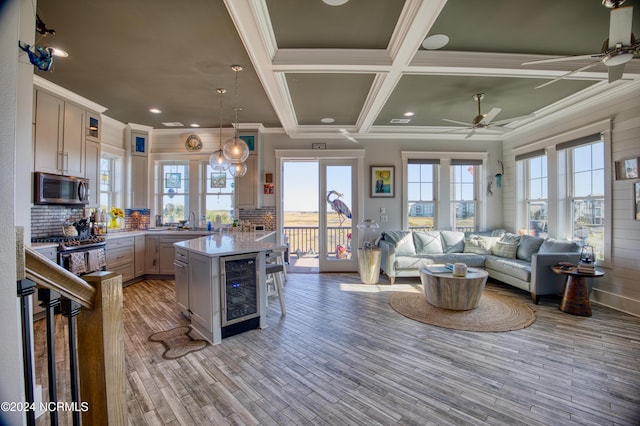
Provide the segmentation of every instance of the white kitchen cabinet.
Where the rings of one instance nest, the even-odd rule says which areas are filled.
[[[146,239],[145,235],[138,235],[134,237],[134,272],[136,278],[145,275],[145,267],[146,255],[145,251],[146,245]]]
[[[107,239],[106,244],[106,269],[111,272],[121,274],[123,283],[131,280],[135,278],[134,259],[135,252],[134,249],[134,237],[122,237],[120,238],[115,238]]]
[[[183,249],[176,249],[176,256],[174,264],[175,268],[175,278],[176,300],[178,308],[185,316],[190,317],[189,306],[189,287],[188,264],[188,253]]]
[[[159,246],[159,275],[174,275],[175,271],[174,263],[175,255],[175,250],[174,243],[198,237],[199,236],[188,236],[171,237],[160,237]]]
[[[98,142],[90,141],[86,141],[85,154],[85,177],[89,179],[89,202],[88,207],[99,207],[99,201],[100,187],[99,183],[100,175],[100,145]]]
[[[145,262],[144,266],[145,274],[153,275],[157,275],[159,270],[159,236],[151,236],[147,235],[145,239]]]
[[[131,165],[131,171],[130,175],[131,181],[131,208],[148,208],[148,201],[147,197],[148,187],[147,171],[148,165],[148,157],[132,155],[130,159]]]
[[[87,113],[85,109],[43,91],[37,90],[36,95],[35,118],[34,157],[34,171],[82,177],[85,177],[85,145],[86,119]]]
[[[262,173],[260,169],[260,163],[258,155],[250,155],[245,162],[247,166],[247,171],[244,176],[236,178],[235,192],[236,200],[236,206],[239,208],[251,209],[260,208],[262,205],[262,198],[261,177]]]
[[[220,335],[221,319],[220,314],[220,281],[219,258],[202,255],[191,252],[189,254],[188,274],[189,284],[189,307],[192,326],[211,341],[215,343],[219,342],[221,338]]]

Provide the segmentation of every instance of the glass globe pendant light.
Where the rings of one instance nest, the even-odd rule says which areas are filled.
[[[229,167],[229,173],[234,177],[241,177],[245,175],[247,171],[247,167],[246,163],[237,163],[233,164],[232,162]]]
[[[244,161],[249,157],[249,148],[245,141],[238,137],[238,112],[242,110],[238,106],[237,100],[238,84],[238,74],[242,69],[242,67],[238,65],[233,65],[232,70],[236,73],[235,78],[235,133],[234,137],[226,142],[223,148],[223,153],[228,162],[232,164],[244,163]]]
[[[209,158],[209,162],[210,166],[214,171],[221,172],[225,172],[229,168],[229,164],[226,159],[223,152],[222,139],[222,95],[227,91],[223,88],[218,88],[217,91],[219,94],[219,112],[220,116],[219,139],[219,149],[211,154]]]

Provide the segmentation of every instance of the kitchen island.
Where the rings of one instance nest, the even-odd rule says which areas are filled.
[[[265,265],[266,253],[282,247],[276,243],[276,232],[257,231],[244,232],[219,233],[175,243],[175,275],[177,304],[182,313],[190,319],[192,329],[213,344],[220,344],[223,338],[254,328],[266,328],[266,288]]]

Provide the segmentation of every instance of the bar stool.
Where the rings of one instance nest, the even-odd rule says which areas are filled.
[[[281,274],[284,270],[284,265],[279,263],[267,263],[265,266],[265,273],[266,277],[267,297],[274,294],[278,296],[280,304],[281,310],[282,315],[286,315],[286,309],[284,300],[282,292],[282,279]]]

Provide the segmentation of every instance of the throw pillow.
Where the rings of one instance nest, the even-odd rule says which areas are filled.
[[[485,255],[486,254],[492,254],[492,249],[495,244],[499,239],[499,237],[490,237],[484,236],[472,235],[469,239],[465,240],[464,245],[464,253],[472,253]]]
[[[464,234],[463,232],[443,230],[441,233],[441,237],[444,253],[459,253],[463,252],[464,248]]]
[[[496,256],[501,257],[515,259],[518,247],[518,244],[501,241],[497,241],[492,249],[492,254]]]
[[[502,242],[519,244],[521,236],[516,234],[505,232],[507,233],[502,234],[500,239]]]
[[[443,248],[440,235],[440,231],[428,231],[424,232],[420,231],[415,231],[413,235],[415,247],[415,254],[443,254]]]
[[[544,241],[544,238],[531,236],[527,235],[522,235],[518,246],[517,253],[517,258],[523,260],[527,261],[531,261],[531,258],[534,253],[537,253],[541,245]]]
[[[551,238],[547,238],[542,244],[537,252],[542,254],[549,253],[574,252],[580,252],[580,246],[577,242],[566,240],[562,240],[562,241]]]
[[[397,256],[412,256],[416,254],[412,233],[411,231],[385,231],[383,239],[392,243],[395,247],[395,252]]]

